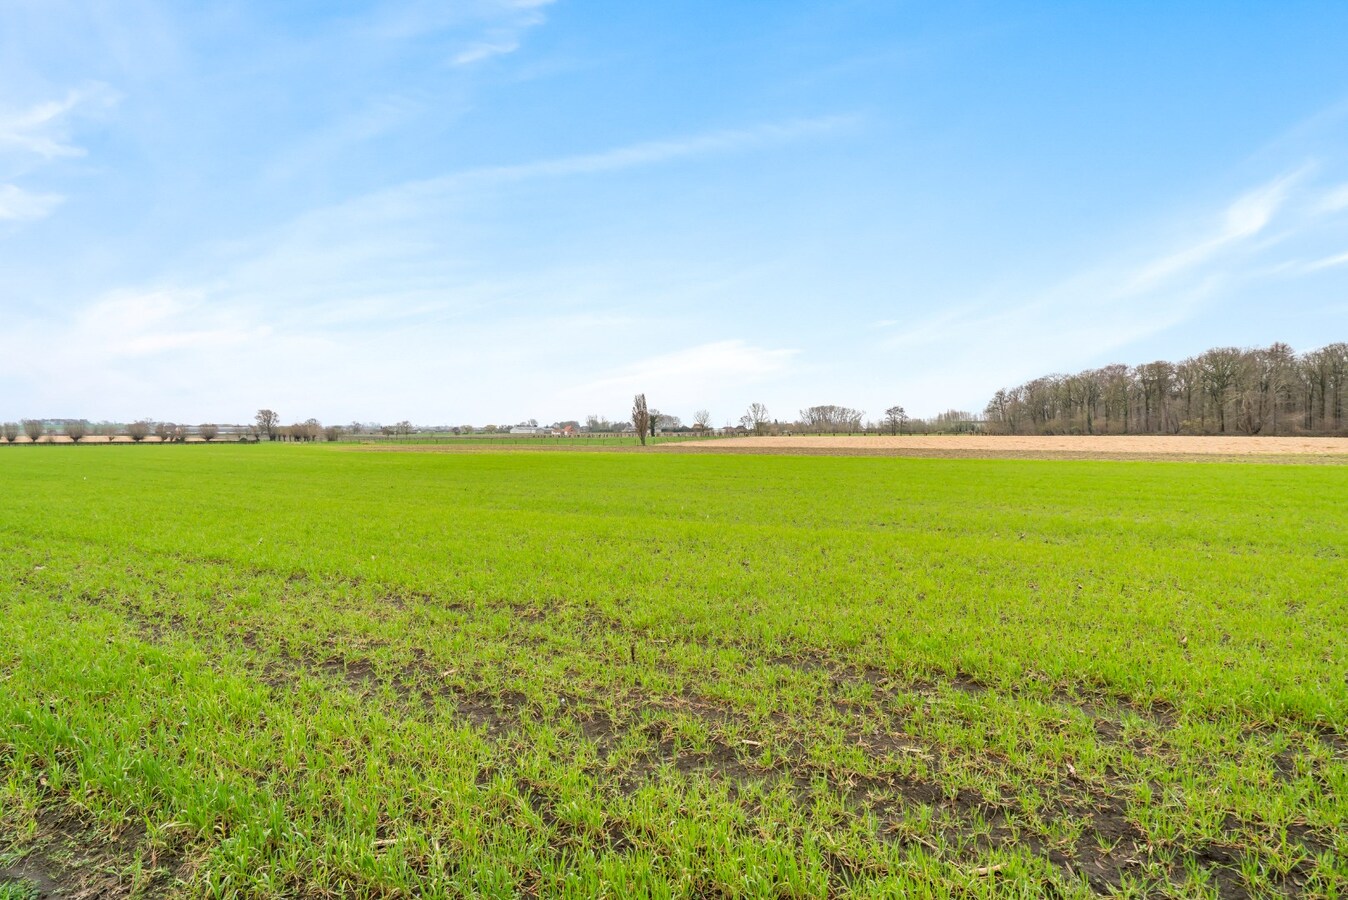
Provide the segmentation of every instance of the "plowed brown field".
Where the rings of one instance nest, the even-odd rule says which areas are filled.
[[[827,453],[871,455],[1006,456],[1168,457],[1262,457],[1281,456],[1348,457],[1348,438],[1294,437],[1120,435],[1038,436],[961,435],[829,436],[794,435],[788,436],[744,437],[663,445],[661,449],[697,452]]]

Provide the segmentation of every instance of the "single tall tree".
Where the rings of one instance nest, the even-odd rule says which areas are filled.
[[[741,419],[741,423],[749,430],[753,430],[757,435],[766,432],[766,426],[769,420],[769,411],[764,404],[756,402],[750,405],[745,414]]]
[[[275,411],[268,409],[259,409],[255,418],[259,432],[267,435],[268,440],[275,440],[279,424],[279,415]]]
[[[645,395],[642,393],[635,396],[632,412],[632,420],[642,445],[646,446],[647,434],[652,426],[652,422]]]
[[[903,425],[907,418],[904,408],[901,406],[896,406],[886,409],[884,423],[890,428],[891,434],[897,435],[901,432]]]

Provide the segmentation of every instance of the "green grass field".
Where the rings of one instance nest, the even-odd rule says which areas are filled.
[[[1348,468],[1323,466],[587,453],[367,453],[325,446],[0,448],[0,560],[0,898],[47,892],[195,896],[939,897],[943,896],[1348,896]]]

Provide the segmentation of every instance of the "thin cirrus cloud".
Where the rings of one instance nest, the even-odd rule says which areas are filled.
[[[710,387],[760,382],[787,372],[798,353],[796,349],[760,347],[739,338],[706,343],[653,357],[623,368],[616,373],[578,385],[565,393],[584,397],[598,394],[631,393],[642,390],[650,391],[678,402],[694,402]]]
[[[947,375],[954,386],[975,359],[1018,377],[1041,375],[1036,360],[1049,358],[1085,365],[1101,355],[1180,325],[1241,285],[1262,279],[1295,277],[1348,263],[1348,253],[1305,264],[1284,257],[1304,241],[1315,241],[1332,222],[1315,213],[1317,191],[1308,182],[1310,170],[1306,167],[1275,177],[1237,196],[1220,209],[1199,218],[1189,229],[1192,236],[1169,249],[1142,251],[1100,260],[1053,284],[995,293],[979,302],[918,321],[885,340],[887,346],[921,352],[921,348],[945,344],[955,335],[962,336],[957,352],[929,360],[927,380],[933,388]],[[1046,320],[1058,323],[1051,330],[1041,327]],[[1269,235],[1275,223],[1279,233]],[[965,390],[976,391],[973,381]]]
[[[0,150],[51,160],[64,157],[79,157],[85,154],[84,149],[73,143],[70,135],[72,118],[79,112],[109,106],[117,102],[117,94],[105,85],[96,83],[85,87],[70,90],[60,99],[42,101],[17,111],[0,112]]]
[[[1311,273],[1327,269],[1348,265],[1348,251],[1337,255],[1321,259],[1307,264],[1300,270],[1305,273]]]
[[[52,213],[63,201],[64,197],[58,194],[30,192],[11,184],[0,184],[0,221],[30,221],[44,218]]]
[[[84,156],[85,150],[74,143],[71,134],[73,128],[72,119],[88,108],[106,106],[116,102],[116,94],[104,84],[69,90],[62,98],[42,101],[16,111],[0,112],[0,160],[7,161],[11,174],[25,172],[36,167],[50,165],[57,160]],[[50,216],[66,199],[62,194],[30,190],[13,183],[0,183],[0,220],[13,223],[39,220]]]
[[[1160,283],[1210,261],[1220,253],[1234,247],[1264,231],[1285,202],[1294,186],[1306,176],[1308,170],[1304,168],[1279,177],[1240,196],[1226,208],[1222,224],[1215,234],[1159,258],[1143,267],[1132,282],[1133,288],[1139,291],[1154,287]]]
[[[387,198],[400,194],[430,194],[501,183],[555,177],[592,175],[715,155],[734,153],[822,137],[857,126],[861,119],[855,115],[827,115],[760,124],[737,129],[724,129],[671,138],[637,142],[601,151],[514,164],[479,167],[409,183],[378,193],[378,197]]]
[[[1323,212],[1337,212],[1348,208],[1348,184],[1344,184],[1332,189],[1325,194],[1321,201],[1320,207]]]
[[[418,293],[434,285],[444,265],[436,244],[428,242],[421,224],[440,214],[441,201],[453,195],[458,199],[500,184],[552,178],[584,177],[717,155],[749,151],[792,142],[820,138],[853,126],[859,120],[855,116],[835,115],[727,129],[628,144],[596,152],[521,163],[474,168],[377,190],[333,205],[311,210],[248,242],[251,251],[229,263],[229,270],[203,273],[203,282],[247,283],[271,296],[300,301],[321,284],[327,304],[337,295],[349,302],[353,291],[359,295],[372,267],[383,265],[380,292],[401,292],[395,272],[418,271],[415,288]]]
[[[479,35],[461,37],[461,47],[446,60],[453,67],[466,67],[520,50],[525,34],[546,22],[545,7],[550,6],[553,0],[470,0],[464,3],[413,2],[380,11],[372,21],[362,23],[362,32],[385,39],[405,40],[430,34],[479,29]]]
[[[509,39],[493,42],[480,42],[473,44],[461,51],[452,58],[455,66],[465,66],[480,62],[490,58],[511,53],[519,49],[520,45],[518,40]]]

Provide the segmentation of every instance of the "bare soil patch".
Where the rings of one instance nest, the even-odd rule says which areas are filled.
[[[1085,435],[1035,436],[971,435],[836,436],[795,435],[787,436],[741,437],[663,445],[659,449],[676,452],[725,452],[839,455],[962,456],[986,458],[1231,459],[1251,460],[1288,459],[1303,461],[1348,461],[1348,438],[1332,437],[1185,436],[1159,435]]]

